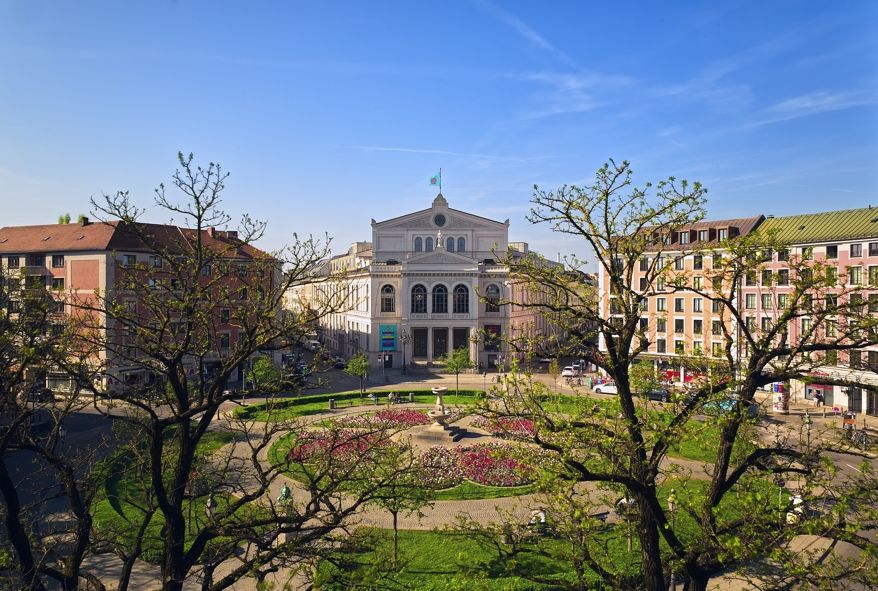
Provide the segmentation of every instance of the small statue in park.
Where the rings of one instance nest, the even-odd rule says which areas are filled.
[[[291,490],[287,483],[284,484],[277,499],[277,502],[282,503],[288,502],[291,498]]]

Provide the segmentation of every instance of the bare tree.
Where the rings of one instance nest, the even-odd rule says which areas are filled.
[[[244,215],[237,231],[217,230],[232,220],[219,206],[228,175],[217,165],[197,166],[191,156],[179,155],[179,167],[168,189],[163,185],[156,190],[155,205],[174,216],[176,227],[142,222],[143,210],[135,206],[125,191],[92,202],[103,222],[115,225],[119,251],[138,253],[129,258],[119,255],[112,270],[117,280],[106,291],[74,300],[81,329],[79,338],[101,352],[102,381],[84,383],[98,402],[95,407],[113,421],[125,424],[142,449],[130,469],[144,477],[138,508],[130,513],[132,536],[122,538],[116,550],[127,564],[142,553],[154,520],[161,522],[158,556],[164,591],[180,590],[185,579],[198,573],[204,590],[227,589],[244,576],[262,576],[284,564],[308,559],[363,502],[359,496],[347,505],[336,500],[342,484],[336,479],[312,481],[306,506],[297,512],[278,511],[269,494],[290,464],[270,462],[268,449],[279,434],[302,426],[284,423],[220,422],[222,411],[238,398],[230,384],[255,355],[273,357],[282,346],[300,341],[315,318],[332,310],[332,300],[304,316],[281,313],[281,302],[287,289],[312,281],[312,270],[328,253],[328,241],[295,238],[290,246],[269,255],[253,245],[264,233],[265,225]],[[238,441],[220,454],[203,449],[216,429],[230,431]]]

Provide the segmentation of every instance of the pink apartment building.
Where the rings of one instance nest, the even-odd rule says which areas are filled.
[[[878,207],[781,217],[758,217],[700,222],[683,228],[666,238],[659,256],[668,276],[680,276],[689,288],[710,290],[709,280],[702,274],[714,267],[713,256],[721,256],[721,243],[754,232],[771,237],[790,247],[771,253],[760,276],[748,277],[738,289],[739,299],[736,303],[750,327],[763,328],[776,320],[778,308],[783,308],[792,288],[790,261],[808,257],[835,268],[840,291],[856,290],[855,294],[841,297],[857,297],[867,312],[878,313]],[[684,355],[698,354],[719,360],[724,357],[724,327],[734,340],[737,330],[734,321],[722,306],[689,290],[675,291],[659,280],[657,285],[650,285],[645,275],[650,263],[648,254],[633,272],[633,289],[647,295],[641,308],[640,325],[650,345],[641,358],[651,361],[667,380],[680,383],[691,379],[680,360]],[[793,397],[813,399],[819,391],[827,406],[878,416],[878,345],[838,354],[813,373],[807,383],[793,380],[790,385]],[[600,296],[603,315],[613,315],[613,298],[607,289],[608,277],[605,271],[600,277]],[[794,340],[810,327],[811,318],[802,318],[797,326],[790,326],[790,337]],[[843,386],[821,383],[825,381],[847,381],[859,383],[861,387]],[[741,357],[746,355],[745,347],[736,342],[733,347]]]

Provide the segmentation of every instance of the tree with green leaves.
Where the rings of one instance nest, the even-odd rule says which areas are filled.
[[[258,357],[252,364],[247,376],[252,384],[252,389],[257,392],[269,392],[277,389],[281,376],[280,371],[271,359],[266,357]]]
[[[368,356],[364,353],[361,352],[354,355],[348,362],[343,371],[347,374],[358,379],[361,399],[365,391],[364,381],[370,370],[370,364]]]
[[[443,370],[447,373],[454,373],[456,381],[456,393],[459,393],[459,374],[474,367],[474,365],[469,355],[469,351],[465,346],[457,349],[453,350],[451,354],[447,355],[440,360]]]
[[[780,248],[767,237],[735,237],[720,244],[688,248],[681,256],[697,254],[718,263],[698,272],[677,270],[670,238],[704,219],[704,187],[670,178],[655,185],[634,186],[630,164],[610,162],[597,171],[594,182],[586,187],[564,186],[553,192],[535,189],[530,219],[580,239],[594,254],[601,275],[601,290],[583,283],[575,276],[581,261],[570,257],[565,269],[538,265],[526,259],[506,261],[513,273],[533,289],[542,288],[553,297],[539,304],[547,316],[567,330],[571,352],[585,347],[592,338],[582,327],[596,329],[601,345],[592,360],[617,383],[618,396],[609,401],[578,396],[563,412],[547,404],[543,385],[516,374],[498,412],[532,418],[535,429],[533,440],[556,460],[545,463],[542,484],[549,500],[558,500],[557,514],[571,516],[569,533],[578,539],[577,562],[612,588],[665,590],[673,573],[687,582],[687,589],[704,590],[710,577],[725,569],[782,552],[796,535],[809,531],[851,543],[864,552],[865,559],[855,563],[859,573],[875,571],[875,547],[853,531],[875,527],[876,480],[870,469],[841,479],[825,468],[829,459],[817,445],[808,449],[791,434],[768,438],[747,412],[759,388],[771,383],[808,375],[838,352],[878,343],[874,316],[863,313],[862,297],[851,302],[849,292],[815,260],[792,261],[795,285],[772,321],[760,326],[749,325],[739,299],[740,285],[766,265],[759,255],[763,248]],[[696,292],[722,313],[722,355],[674,410],[660,404],[645,404],[636,393],[640,385],[655,378],[639,365],[656,337],[655,325],[641,321],[655,294]],[[779,516],[768,499],[782,497],[772,478],[801,480],[798,490],[814,503],[818,489],[846,508],[846,526],[839,527],[836,510],[825,509],[791,527],[777,528]],[[610,551],[612,535],[625,535],[613,521],[608,536],[583,535],[602,528],[593,516],[612,508],[620,498],[626,499],[639,564],[633,572]],[[700,469],[681,470],[670,457],[685,445],[710,438],[712,458]],[[818,566],[797,565],[803,581],[829,585]],[[699,420],[700,412],[714,412],[720,403],[725,410],[712,421]],[[669,483],[677,490],[676,513],[668,507]],[[803,325],[810,330],[790,333]]]
[[[392,518],[393,539],[392,550],[392,568],[396,569],[399,563],[398,518],[399,514],[421,514],[421,509],[430,504],[432,498],[431,489],[423,485],[428,477],[423,473],[425,469],[417,465],[411,446],[393,445],[382,451],[378,462],[373,466],[373,473],[381,485],[373,494],[371,502],[388,511]]]

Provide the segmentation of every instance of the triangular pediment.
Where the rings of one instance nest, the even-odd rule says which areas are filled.
[[[431,229],[435,231],[438,227],[434,223],[435,216],[440,213],[445,217],[445,223],[441,228],[443,232],[456,230],[475,229],[490,229],[494,230],[504,227],[506,223],[492,220],[480,216],[449,208],[432,208],[414,212],[384,221],[378,222],[373,222],[373,230],[396,229],[403,229],[422,230]]]
[[[405,262],[408,265],[458,265],[465,264],[472,265],[477,264],[476,261],[469,257],[441,249],[430,252],[419,253],[408,258]]]

